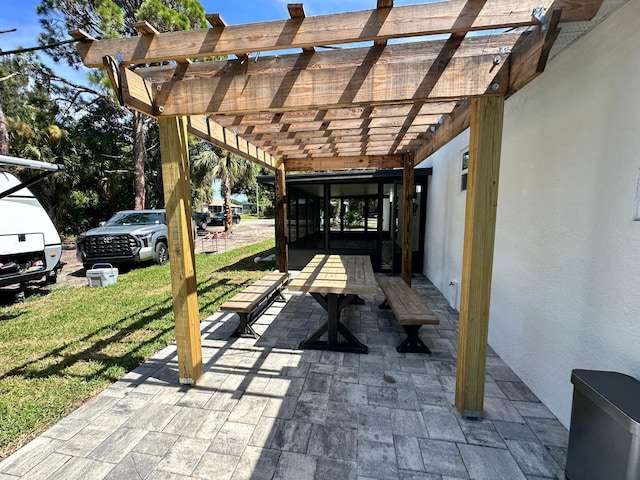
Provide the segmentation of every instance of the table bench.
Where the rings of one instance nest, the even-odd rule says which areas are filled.
[[[431,353],[430,349],[423,343],[419,336],[419,330],[422,325],[439,325],[439,320],[416,292],[409,287],[401,277],[379,276],[377,281],[386,298],[380,308],[391,308],[397,320],[406,332],[407,338],[395,348],[399,352],[424,353]]]
[[[261,278],[251,285],[247,287],[230,299],[223,303],[220,307],[220,311],[233,312],[238,313],[240,319],[240,323],[238,327],[231,336],[250,336],[254,338],[259,338],[259,336],[252,327],[252,325],[260,314],[274,302],[277,297],[282,297],[281,292],[286,285],[289,279],[289,273],[270,272],[270,273]]]

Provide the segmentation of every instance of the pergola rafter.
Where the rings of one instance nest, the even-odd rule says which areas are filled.
[[[231,26],[220,25],[208,30],[204,29],[187,32],[174,32],[111,40],[107,44],[100,42],[80,44],[78,50],[86,66],[101,67],[103,57],[116,51],[120,53],[122,64],[127,65],[164,62],[174,60],[236,54],[246,50],[249,44],[252,52],[258,52],[329,45],[337,45],[358,42],[406,38],[451,33],[462,34],[473,31],[526,27],[540,25],[540,20],[533,16],[534,9],[551,10],[563,10],[562,22],[579,21],[593,17],[602,2],[597,0],[550,0],[509,2],[501,0],[473,1],[454,0],[450,1],[318,16]]]
[[[538,25],[545,20],[544,28],[496,34],[464,36],[466,31],[480,25],[495,27],[514,24],[504,20],[504,14],[491,17],[497,2],[486,2],[482,9],[466,7],[463,21],[457,22],[448,39],[392,45],[377,44],[371,47],[326,51],[307,51],[300,54],[263,56],[255,61],[246,61],[246,54],[238,54],[238,60],[179,63],[150,67],[127,68],[123,59],[115,83],[119,84],[123,102],[151,116],[210,115],[206,130],[220,132],[212,141],[274,170],[281,159],[286,164],[291,159],[362,155],[398,155],[410,150],[420,158],[423,152],[434,151],[434,142],[443,135],[433,133],[440,128],[454,136],[469,124],[446,125],[455,105],[467,109],[464,99],[487,94],[508,96],[543,71],[549,49],[558,33],[557,22],[566,15],[559,9],[548,17],[530,15],[526,24]],[[569,17],[592,13],[594,2],[555,2],[572,13]],[[382,11],[425,14],[423,7],[436,8],[428,5],[377,9]],[[171,34],[153,34],[154,30],[145,25],[142,37],[153,37],[158,41]],[[217,15],[208,15],[216,29],[229,29]],[[459,2],[442,2],[437,11],[460,8]],[[309,18],[297,15],[294,19],[299,25]],[[521,17],[522,4],[510,16]],[[92,51],[91,45],[104,42],[88,42],[85,53]],[[210,137],[197,129],[193,133],[202,138]],[[344,14],[326,16],[339,21]],[[174,60],[181,61],[181,55],[174,50]],[[266,152],[275,158],[263,162]],[[472,10],[477,21],[469,20]],[[118,46],[121,40],[109,40]],[[300,13],[300,6],[290,10]],[[126,41],[141,41],[137,37]],[[254,24],[256,29],[264,24]]]
[[[138,37],[97,41],[76,30],[72,36],[84,40],[77,49],[87,67],[105,67],[122,103],[158,119],[164,132],[163,163],[172,174],[164,179],[170,237],[174,306],[181,382],[197,381],[202,364],[190,340],[200,333],[193,318],[195,289],[192,257],[183,255],[184,238],[192,235],[186,221],[188,170],[185,131],[273,170],[276,176],[276,239],[279,269],[287,269],[285,172],[302,171],[403,168],[404,188],[403,202],[402,273],[407,283],[411,282],[413,167],[464,130],[471,126],[470,157],[462,285],[456,405],[462,414],[482,416],[485,354],[504,100],[543,72],[562,23],[589,20],[596,14],[603,0],[454,0],[395,7],[392,0],[377,0],[375,10],[306,17],[302,4],[289,5],[289,19],[230,26],[217,14],[206,15],[212,28],[192,31],[160,33],[149,24],[137,24]],[[207,62],[206,57],[234,55],[236,59]],[[303,52],[283,55],[280,51],[294,49]],[[267,53],[252,57],[246,51]],[[404,38],[413,42],[390,42]]]

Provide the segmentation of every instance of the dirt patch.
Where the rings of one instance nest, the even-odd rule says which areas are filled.
[[[223,228],[209,226],[206,231],[199,231],[195,243],[195,253],[208,253],[223,252],[255,243],[270,238],[274,237],[274,219],[244,219],[238,224],[233,226],[232,233],[226,236],[222,236]],[[72,241],[63,245],[62,261],[66,263],[62,270],[54,287],[61,286],[83,286],[87,285],[86,273],[81,262],[76,259],[75,245]],[[127,274],[125,269],[121,274]],[[214,233],[218,234],[216,239]]]

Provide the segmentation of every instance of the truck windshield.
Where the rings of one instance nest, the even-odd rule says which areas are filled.
[[[163,224],[163,214],[158,212],[119,212],[106,222],[106,226],[144,225]]]

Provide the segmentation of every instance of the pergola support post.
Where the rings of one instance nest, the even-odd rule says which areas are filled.
[[[165,204],[167,219],[171,280],[180,384],[194,384],[202,374],[203,369],[199,312],[198,308],[194,250],[194,242],[191,215],[191,195],[189,169],[187,127],[186,119],[180,117],[158,118]]]
[[[415,198],[414,171],[415,158],[413,153],[405,153],[404,158],[403,185],[403,202],[402,206],[403,210],[402,241],[401,276],[408,286],[411,286],[412,278],[412,270],[413,230],[413,209]]]
[[[277,261],[278,269],[281,273],[288,272],[288,249],[286,231],[286,187],[285,168],[282,162],[275,171],[275,194],[276,222],[275,227],[276,239]]]
[[[496,218],[504,107],[504,96],[485,96],[472,99],[471,108],[469,156],[462,272],[455,404],[462,417],[483,418],[483,407],[490,299]]]

